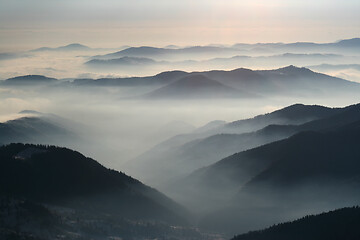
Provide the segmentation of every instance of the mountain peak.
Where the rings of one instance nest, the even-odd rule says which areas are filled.
[[[73,44],[69,44],[63,47],[81,47],[88,48],[88,47],[79,43],[71,43]]]
[[[360,38],[351,38],[353,39],[348,39],[342,40],[336,43],[339,45],[345,47],[360,47]]]
[[[33,110],[29,110],[25,109],[27,110],[23,110],[18,113],[21,114],[34,114],[39,115],[43,113]]]
[[[287,66],[282,68],[277,69],[276,71],[284,72],[289,73],[306,73],[313,72],[309,69],[304,67],[299,67],[292,65]]]
[[[52,82],[58,80],[54,78],[50,78],[42,75],[25,75],[23,76],[19,76],[7,79],[6,82],[15,82],[13,83],[20,82]]]

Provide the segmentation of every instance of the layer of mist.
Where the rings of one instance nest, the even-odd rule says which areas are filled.
[[[1,204],[22,214],[38,209],[52,223],[64,218],[68,221],[49,226],[53,235],[54,225],[87,236],[103,236],[98,232],[89,235],[85,229],[89,222],[98,222],[102,227],[111,223],[111,233],[122,233],[135,238],[141,231],[141,238],[162,236],[167,239],[220,239],[266,227],[279,222],[293,220],[306,215],[359,204],[359,132],[360,72],[359,39],[350,39],[332,43],[291,43],[238,44],[231,46],[217,46],[120,47],[115,49],[93,48],[78,43],[54,48],[45,47],[22,52],[0,54],[0,143],[1,164],[14,172],[0,179],[10,187],[0,195]],[[75,192],[61,187],[67,170],[71,172]],[[49,201],[48,190],[71,204]],[[93,195],[88,198],[78,193],[89,188]],[[63,172],[57,172],[54,165],[47,165],[45,158],[57,165]],[[95,207],[102,213],[98,216],[88,209]],[[112,190],[103,195],[107,185],[112,185]],[[15,222],[5,221],[13,230]],[[34,190],[31,194],[25,191],[27,187]],[[6,215],[0,210],[0,221]],[[47,167],[52,174],[44,174]],[[109,206],[100,203],[105,199]],[[119,214],[111,212],[117,208]],[[82,203],[90,208],[84,209]]]

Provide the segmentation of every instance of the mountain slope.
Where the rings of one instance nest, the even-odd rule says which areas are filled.
[[[252,95],[242,91],[234,89],[230,87],[224,85],[216,81],[210,79],[202,75],[191,75],[180,79],[168,85],[147,94],[145,97],[151,99],[172,98],[176,99],[199,98],[231,98],[252,97]]]
[[[355,240],[360,238],[360,231],[358,226],[360,225],[360,207],[353,207],[351,208],[344,208],[316,215],[307,216],[292,222],[281,223],[263,230],[251,232],[234,237],[232,240],[286,240],[290,239],[295,240],[301,240],[305,239],[310,240],[335,240],[340,239]]]
[[[230,71],[215,71],[193,72],[188,73],[184,72],[181,74],[184,79],[177,84],[172,81],[174,79],[170,77],[170,79],[162,78],[162,84],[174,84],[165,87],[157,92],[148,94],[160,95],[168,98],[170,94],[166,92],[177,93],[176,88],[182,93],[185,82],[191,79],[195,81],[203,82],[205,78],[209,80],[202,84],[214,86],[219,85],[217,87],[222,89],[220,96],[243,97],[243,95],[275,96],[311,96],[322,97],[331,94],[340,95],[357,93],[360,88],[360,84],[339,78],[332,77],[328,75],[317,73],[305,68],[298,68],[294,66],[287,67],[271,70],[254,70],[240,68]],[[86,81],[85,83],[90,83],[99,86],[103,83],[105,84],[109,81],[114,82],[119,82],[136,80],[141,85],[148,85],[158,81],[158,76],[163,74],[162,73],[151,77],[114,79],[109,79],[106,81]],[[242,92],[241,94],[231,93],[236,91]],[[166,75],[171,75],[171,72],[166,72]],[[210,93],[205,96],[211,98]],[[175,75],[180,71],[174,71]],[[80,81],[76,80],[73,82],[77,83]],[[133,58],[126,57],[128,60]],[[178,82],[181,77],[177,78]],[[219,84],[225,85],[220,87]]]
[[[165,59],[175,59],[182,58],[187,60],[193,58],[197,58],[205,56],[211,56],[211,54],[215,54],[218,56],[225,56],[229,57],[235,54],[240,51],[238,49],[222,47],[204,46],[195,46],[183,48],[161,48],[146,46],[142,46],[140,47],[132,47],[116,52],[104,55],[93,56],[93,59],[111,59],[123,57],[127,56],[130,57],[147,57]]]
[[[27,75],[25,76],[20,76],[12,78],[5,80],[3,84],[8,85],[35,85],[52,84],[57,82],[57,79],[53,78],[46,77],[41,75]]]
[[[118,78],[111,78],[89,79],[75,79],[73,82],[74,85],[79,86],[117,86],[122,87],[122,86],[126,87],[128,86],[133,87],[140,86],[163,86],[167,84],[171,83],[180,78],[187,75],[188,73],[181,71],[171,71],[169,72],[163,72],[158,74],[154,76],[144,77],[140,77]]]
[[[304,131],[331,131],[353,123],[360,120],[360,104],[342,108],[328,109],[329,111],[322,118],[299,125],[270,125],[260,130],[250,133],[231,135],[227,134],[217,135],[211,137],[197,142],[192,146],[182,153],[183,159],[185,159],[186,154],[193,155],[193,159],[211,159],[212,155],[217,156],[223,154],[229,153],[229,156],[207,167],[202,168],[183,178],[171,183],[168,187],[169,191],[176,186],[177,192],[168,193],[185,204],[198,204],[206,199],[209,205],[215,206],[234,195],[245,183],[267,168],[271,163],[277,159],[276,157],[290,147],[282,144],[288,140],[276,142],[260,147],[260,145],[283,139]],[[240,152],[253,147],[258,147],[247,151]],[[193,195],[190,202],[187,196]],[[285,114],[289,108],[285,108],[284,110]],[[201,149],[206,149],[201,155]],[[317,108],[322,111],[326,109]],[[183,196],[181,200],[177,197]],[[196,188],[201,190],[194,191]],[[301,142],[301,146],[305,145]]]
[[[184,223],[183,215],[184,211],[181,207],[157,191],[144,185],[140,182],[122,173],[113,170],[107,169],[94,160],[85,157],[79,153],[65,148],[49,147],[34,145],[12,144],[0,147],[1,171],[0,183],[3,187],[0,191],[1,196],[13,196],[17,198],[23,198],[38,202],[102,213],[112,214],[131,219],[144,219],[178,223]]]
[[[92,49],[84,45],[78,43],[74,43],[65,46],[55,47],[57,48],[44,47],[32,50],[31,51],[31,52],[35,52],[52,51],[60,51],[58,52],[65,51],[87,51]]]
[[[131,66],[135,67],[153,65],[158,64],[160,63],[150,58],[136,57],[129,57],[125,56],[120,58],[105,60],[98,59],[94,59],[90,60],[85,63],[86,65],[104,67],[109,66],[113,66],[115,65],[117,67],[122,66],[126,66],[131,67]]]
[[[319,210],[324,211],[331,208],[337,208],[349,205],[355,205],[359,203],[360,167],[360,151],[358,147],[360,132],[360,119],[351,123],[318,131],[305,131],[284,140],[272,143],[234,155],[215,164],[211,168],[197,174],[202,174],[201,179],[205,180],[210,189],[218,189],[225,188],[224,192],[232,190],[235,195],[228,207],[213,214],[219,216],[215,221],[210,215],[202,222],[208,227],[219,227],[226,231],[233,232],[236,227],[240,229],[237,223],[247,221],[240,227],[244,231],[269,224],[275,221],[283,221],[294,217],[298,217],[305,213],[311,213]],[[221,194],[221,190],[212,194]],[[231,218],[227,218],[231,212]],[[250,214],[251,218],[246,219]]]
[[[301,124],[313,120],[327,117],[338,112],[341,109],[334,109],[318,106],[296,104],[264,115],[260,115],[253,118],[220,125],[216,127],[205,130],[195,131],[190,134],[176,136],[156,146],[142,155],[126,164],[125,168],[135,176],[137,176],[143,180],[159,187],[165,187],[161,182],[166,183],[171,179],[186,175],[199,168],[214,163],[220,159],[240,151],[289,136],[292,130],[270,131],[266,129],[260,132],[250,133],[272,124],[291,124],[289,125]],[[159,175],[163,179],[158,179]]]
[[[339,109],[333,108],[328,108],[323,106],[315,105],[293,104],[293,105],[265,114],[256,116],[250,119],[240,120],[231,122],[225,125],[221,131],[226,132],[228,131],[233,133],[235,131],[238,133],[244,132],[248,132],[261,129],[269,125],[275,124],[280,125],[297,125],[305,123],[314,120],[323,118],[328,117],[340,111]]]
[[[63,141],[69,142],[79,140],[79,138],[76,133],[71,130],[72,128],[67,125],[74,125],[75,123],[52,114],[45,114],[33,111],[23,111],[18,114],[25,116],[12,120],[2,123],[0,123],[0,143],[7,144],[15,142],[30,143],[53,143],[51,144],[60,143]]]
[[[349,94],[357,94],[360,89],[360,84],[331,76],[314,72],[306,68],[298,68],[294,66],[287,67],[271,70],[253,70],[241,68],[229,71],[219,71],[189,72],[177,71],[163,72],[154,76],[142,77],[119,78],[87,79],[76,79],[72,82],[65,84],[72,84],[76,86],[152,86],[163,87],[166,89],[158,89],[158,92],[148,94],[163,95],[168,98],[169,92],[183,92],[184,85],[189,86],[186,82],[192,79],[195,85],[199,85],[195,82],[200,82],[205,85],[200,93],[207,98],[212,98],[211,94],[205,91],[205,86],[211,87],[208,91],[216,89],[214,97],[237,97],[241,98],[245,96],[287,96],[314,97],[343,96]],[[44,84],[56,83],[55,79],[49,78],[42,76],[22,76],[6,80],[2,84]],[[148,63],[153,61],[150,59],[135,57],[123,57],[120,61],[125,64],[139,61],[139,63]],[[174,83],[182,78],[185,78],[177,84]],[[178,87],[178,91],[174,90]],[[195,88],[199,91],[201,89]]]

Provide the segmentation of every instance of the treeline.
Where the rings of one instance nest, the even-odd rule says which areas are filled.
[[[231,240],[310,240],[356,240],[360,239],[360,209],[359,205],[354,207],[344,208],[317,215],[312,215],[306,216],[296,221],[278,224],[266,229],[258,231],[254,231],[236,236]]]

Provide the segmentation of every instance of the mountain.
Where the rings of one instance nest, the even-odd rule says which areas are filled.
[[[142,240],[149,239],[155,239],[159,237],[163,239],[185,240],[203,239],[216,240],[215,235],[207,234],[201,232],[195,228],[172,226],[165,223],[128,220],[107,214],[92,213],[84,211],[77,211],[73,209],[63,208],[56,206],[44,205],[28,200],[23,200],[6,197],[0,199],[0,220],[1,224],[0,233],[0,239],[38,240],[57,239],[61,238],[70,240],[85,239],[91,240],[106,239],[137,239]]]
[[[98,59],[94,59],[90,60],[85,63],[86,65],[95,66],[117,66],[115,67],[124,66],[136,66],[136,67],[144,65],[146,66],[151,65],[158,64],[160,63],[150,58],[136,57],[129,57],[125,56],[120,58],[106,60]]]
[[[287,66],[287,67],[271,70],[261,70],[250,72],[249,71],[245,77],[242,72],[236,73],[228,72],[224,74],[222,83],[240,89],[246,89],[248,91],[264,95],[270,95],[274,94],[281,95],[295,94],[299,95],[326,94],[330,91],[339,93],[339,88],[343,91],[352,91],[353,86],[358,89],[359,85],[342,79],[333,77],[323,74],[317,73],[305,68],[300,68],[293,66]],[[206,76],[211,77],[211,72]],[[253,75],[259,76],[257,78]],[[212,78],[216,80],[218,78]]]
[[[282,53],[282,54],[258,56],[246,55],[239,55],[228,57],[221,57],[211,58],[206,60],[202,59],[197,60],[189,59],[176,59],[167,58],[161,55],[165,59],[153,60],[157,58],[153,55],[149,56],[141,56],[141,54],[134,56],[115,56],[112,58],[106,58],[104,59],[100,56],[96,56],[84,63],[89,67],[110,70],[119,70],[119,67],[124,66],[137,68],[137,66],[148,67],[157,67],[156,69],[162,70],[174,68],[179,69],[225,69],[236,68],[240,65],[245,67],[260,68],[258,67],[265,68],[283,66],[290,63],[292,64],[301,66],[305,64],[310,65],[315,65],[325,63],[323,62],[334,64],[345,63],[350,64],[358,61],[357,57],[351,56],[345,56],[340,54],[320,53]]]
[[[187,211],[161,193],[122,173],[104,167],[94,160],[86,157],[79,153],[68,149],[51,146],[15,144],[0,147],[0,184],[5,187],[0,189],[1,204],[13,198],[18,204],[24,201],[39,205],[38,209],[51,219],[43,208],[50,210],[50,212],[60,216],[60,222],[55,226],[60,231],[71,231],[61,227],[73,218],[75,226],[90,224],[88,228],[70,229],[76,232],[82,231],[93,236],[92,228],[107,226],[104,230],[94,235],[105,237],[117,236],[110,232],[115,228],[119,228],[117,237],[124,237],[125,233],[133,236],[140,235],[142,240],[147,237],[146,233],[126,231],[127,226],[139,231],[143,225],[143,230],[148,229],[155,231],[163,225],[164,231],[156,234],[166,236],[170,230],[170,224],[182,225],[186,233],[187,219]],[[32,229],[27,232],[37,232],[41,230]],[[179,230],[177,235],[181,235],[183,230]]]
[[[232,88],[224,85],[216,81],[199,74],[200,75],[195,75],[187,76],[156,90],[145,95],[146,98],[151,99],[160,99],[167,98],[172,99],[205,98],[241,98],[254,97],[254,95],[238,90]]]
[[[293,104],[293,105],[265,114],[256,116],[250,119],[240,120],[231,122],[223,126],[222,132],[226,132],[229,131],[233,133],[235,131],[238,133],[249,132],[261,129],[269,125],[274,125],[272,124],[281,125],[297,125],[312,121],[313,120],[325,118],[337,113],[341,110],[334,108],[330,108],[322,106],[316,105]]]
[[[164,59],[170,60],[175,59],[182,58],[182,60],[186,60],[190,59],[194,57],[196,58],[209,55],[214,54],[222,56],[230,56],[240,51],[236,49],[224,47],[204,46],[195,46],[183,48],[159,48],[147,46],[143,46],[139,47],[132,47],[116,52],[104,55],[98,55],[91,58],[94,59],[113,59],[127,56],[128,57],[143,57],[159,59],[165,60]]]
[[[200,140],[196,140],[182,146],[179,158],[176,154],[172,159],[180,159],[187,162],[200,161],[205,162],[211,160],[216,163],[207,167],[202,168],[183,178],[178,179],[170,184],[167,188],[169,194],[175,197],[175,193],[178,197],[185,196],[182,200],[187,202],[188,206],[192,205],[192,207],[207,198],[208,205],[215,205],[232,195],[246,182],[256,175],[260,170],[254,166],[265,157],[254,155],[248,156],[256,150],[243,151],[282,139],[285,139],[297,133],[308,131],[323,131],[331,129],[335,129],[360,120],[360,105],[353,105],[348,107],[331,109],[313,105],[313,109],[318,109],[323,115],[316,120],[311,121],[298,125],[270,125],[254,132],[239,134],[219,134]],[[275,150],[269,152],[267,159],[271,159],[278,149],[274,146]],[[194,189],[202,189],[193,194],[191,199],[186,198]],[[288,112],[291,107],[283,109],[283,112],[292,115]],[[261,169],[267,167],[266,163],[260,163]],[[217,156],[224,159],[217,161],[213,158]],[[294,105],[293,110],[299,108],[299,105]],[[170,190],[176,188],[176,193]],[[274,114],[281,114],[277,110]],[[224,154],[229,157],[223,158]],[[311,112],[310,107],[307,112]]]
[[[135,57],[141,57],[158,55],[163,54],[170,51],[174,51],[171,49],[157,48],[153,47],[143,46],[141,47],[131,47],[120,51],[115,53],[105,55],[105,58],[114,57],[114,56],[118,57],[122,56]]]
[[[302,54],[305,58],[307,54],[311,55],[314,54],[314,57],[319,57],[323,54],[333,53],[340,54],[356,49],[360,46],[359,38],[354,38],[352,39],[347,39],[336,42],[330,43],[297,42],[293,43],[268,43],[246,44],[239,43],[230,47],[220,46],[194,46],[182,48],[175,48],[171,47],[161,48],[147,46],[135,47],[130,47],[121,51],[116,52],[103,55],[94,56],[93,59],[113,59],[127,56],[130,57],[147,57],[165,60],[165,59],[170,60],[176,59],[186,60],[193,59],[191,60],[199,59],[199,57],[207,57],[207,59],[215,58],[224,58],[222,57],[230,58],[235,56],[239,56],[239,53],[245,53],[250,56],[254,54],[259,55],[259,53],[268,55],[273,54],[280,56],[287,53],[292,54]]]
[[[119,216],[128,217],[134,219],[159,219],[177,222],[182,219],[174,213],[182,208],[155,190],[148,187],[136,180],[122,173],[113,170],[107,169],[94,160],[87,158],[79,153],[68,149],[55,147],[47,147],[39,145],[10,144],[6,146],[0,147],[1,163],[1,185],[6,187],[2,188],[0,192],[2,194],[28,199],[41,202],[77,208],[83,208],[89,210],[96,205],[95,211],[116,212]],[[181,215],[179,211],[177,214]]]
[[[4,81],[3,84],[8,85],[36,85],[53,84],[57,82],[57,79],[53,78],[46,77],[41,75],[27,75],[23,76],[20,76],[12,78],[10,78]]]
[[[198,95],[205,95],[205,97],[210,98],[211,94],[206,92],[206,89],[213,92],[216,88],[214,97],[229,97],[260,96],[268,97],[278,96],[323,97],[327,97],[331,94],[335,96],[342,97],[349,94],[356,94],[360,88],[360,84],[342,79],[314,72],[306,68],[300,68],[293,66],[286,67],[272,70],[253,70],[242,68],[236,69],[229,71],[221,71],[217,70],[198,72],[171,71],[163,72],[153,76],[141,77],[110,78],[92,79],[76,79],[72,82],[68,82],[64,85],[87,86],[142,86],[146,87],[150,86],[165,87],[155,92],[150,92],[154,89],[148,91],[149,95],[160,95],[157,97],[169,97],[168,92],[177,92],[184,94],[186,88],[189,88],[190,82],[193,79],[194,90],[189,91],[190,97],[195,91],[200,91]],[[3,84],[29,84],[36,85],[51,83],[57,83],[56,79],[35,75],[29,75],[12,78],[4,81]],[[133,58],[126,57],[121,61],[132,61]],[[147,59],[135,59],[147,62]],[[179,92],[174,89],[179,87]],[[181,95],[176,93],[174,96]]]
[[[57,51],[61,52],[61,51],[65,52],[70,51],[87,51],[92,49],[84,45],[78,43],[74,43],[65,46],[55,47],[57,48],[44,47],[32,50],[31,51],[31,52],[35,52],[52,51]]]
[[[271,52],[287,51],[300,52],[308,51],[313,52],[317,51],[318,52],[330,52],[338,50],[339,51],[358,48],[360,45],[360,38],[353,38],[351,39],[346,39],[335,42],[329,43],[320,43],[306,42],[284,43],[268,43],[246,44],[241,44],[241,43],[233,45],[234,48],[240,49],[244,49],[254,51],[259,48],[263,51],[267,50]]]
[[[36,117],[23,117],[17,119],[8,121],[4,123],[0,123],[0,142],[4,143],[19,142],[40,142],[44,140],[50,140],[50,138],[56,138],[61,136],[65,136],[70,133],[65,129],[52,123],[40,118]]]
[[[271,68],[278,67],[290,64],[301,66],[308,65],[312,65],[321,64],[325,62],[334,64],[343,63],[350,63],[357,62],[357,57],[352,57],[347,55],[323,53],[295,53],[287,52],[279,54],[269,55],[265,55],[265,53],[261,52],[262,56],[244,55],[238,55],[227,58],[221,58],[219,57],[206,60],[198,61],[194,61],[191,66],[198,66],[198,68],[203,68],[206,66],[213,69],[219,69],[226,68],[226,69],[238,67],[240,65],[244,67],[259,68]],[[186,67],[186,61],[182,65]]]
[[[163,86],[172,82],[178,79],[183,76],[186,76],[188,73],[181,71],[172,71],[168,72],[163,72],[153,76],[145,77],[140,77],[118,78],[111,78],[89,79],[75,79],[72,84],[76,86],[120,86],[118,87],[125,86],[140,86],[138,87],[145,86]]]
[[[337,44],[335,45],[339,47],[352,48],[359,48],[360,46],[360,38],[351,38],[353,39],[348,39],[342,40],[334,44]]]
[[[188,73],[187,77],[189,80],[191,75],[197,76],[201,75],[207,78],[237,90],[245,91],[249,94],[253,94],[263,96],[290,96],[315,96],[319,97],[324,96],[329,96],[330,93],[336,95],[342,95],[346,93],[353,94],[360,89],[360,84],[333,77],[323,74],[317,73],[305,68],[300,68],[292,66],[282,68],[273,70],[259,70],[255,71],[241,68],[230,71],[214,71],[196,72]],[[180,89],[183,84],[179,84]],[[179,86],[175,85],[171,88]]]
[[[15,142],[28,143],[39,143],[46,144],[44,143],[60,144],[64,142],[70,143],[74,143],[80,140],[80,138],[74,129],[81,130],[82,126],[69,120],[65,119],[53,114],[45,114],[30,110],[24,110],[19,113],[19,118],[0,123],[0,144],[7,144]]]
[[[244,150],[287,137],[296,132],[296,129],[289,129],[269,132],[269,129],[260,130],[265,127],[272,124],[284,125],[299,125],[314,120],[328,117],[341,110],[314,105],[309,105],[295,104],[267,114],[257,116],[250,119],[236,121],[229,123],[219,122],[212,127],[206,126],[197,130],[192,133],[175,136],[157,145],[137,158],[130,161],[124,166],[129,172],[145,181],[155,185],[163,190],[168,190],[175,194],[171,189],[179,189],[173,186],[170,181],[182,176],[186,176],[196,169],[210,165],[223,158],[240,151]]]
[[[228,197],[228,207],[213,214],[217,216],[217,220],[212,219],[213,215],[206,216],[202,222],[207,227],[221,226],[224,231],[233,232],[236,227],[240,229],[236,223],[247,221],[240,227],[244,231],[269,224],[275,221],[286,221],[292,217],[298,217],[305,212],[309,213],[320,210],[324,211],[330,208],[336,208],[351,205],[358,204],[360,177],[359,173],[360,167],[358,160],[360,156],[360,152],[358,148],[360,132],[359,104],[345,108],[344,112],[325,119],[307,123],[317,131],[303,131],[284,140],[272,143],[239,153],[235,154],[224,159],[207,168],[200,169],[187,179],[194,179],[186,183],[195,187],[203,186],[204,191],[197,194],[210,193],[215,202],[215,197],[223,194]],[[350,116],[356,114],[352,121]],[[232,212],[231,221],[228,216]],[[246,219],[250,214],[251,218]],[[224,201],[223,197],[220,201]]]
[[[232,240],[286,240],[290,239],[297,240],[307,239],[308,240],[335,240],[340,239],[355,240],[360,238],[360,231],[358,227],[360,223],[360,207],[352,207],[350,208],[344,208],[320,214],[316,215],[310,215],[294,221],[278,224],[268,228],[259,231],[255,231],[240,235],[234,237]]]

